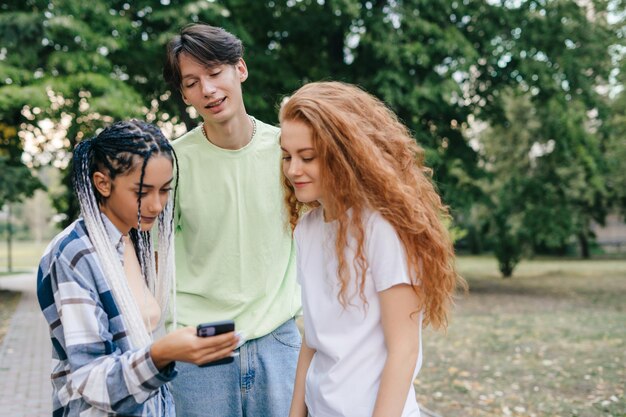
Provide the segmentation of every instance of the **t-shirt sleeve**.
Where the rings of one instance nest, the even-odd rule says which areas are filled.
[[[395,285],[402,284],[410,284],[411,282],[405,249],[397,233],[391,224],[379,214],[375,212],[370,220],[369,225],[366,245],[367,257],[372,278],[377,292],[383,291]]]

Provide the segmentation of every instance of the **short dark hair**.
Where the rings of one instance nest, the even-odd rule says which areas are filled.
[[[203,24],[191,24],[182,28],[180,34],[171,39],[167,46],[167,54],[163,72],[164,79],[172,88],[180,89],[182,82],[179,60],[179,55],[184,52],[200,63],[209,66],[224,64],[236,64],[243,56],[243,46],[240,39],[222,28]]]

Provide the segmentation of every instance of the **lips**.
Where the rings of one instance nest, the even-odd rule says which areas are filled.
[[[222,104],[226,99],[226,97],[222,97],[224,98],[217,100],[210,103],[205,106],[206,109],[210,109],[218,106]]]
[[[142,222],[147,223],[151,223],[155,221],[157,217],[153,217],[141,216],[141,218]]]
[[[309,182],[294,182],[293,184],[295,188],[301,188],[311,183]]]

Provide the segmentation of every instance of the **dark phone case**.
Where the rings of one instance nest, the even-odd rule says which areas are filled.
[[[208,337],[234,331],[235,325],[233,320],[226,320],[222,321],[198,324],[197,329],[197,335],[200,337]],[[228,357],[222,359],[204,364],[198,366],[205,367],[226,364],[234,362],[234,357]]]
[[[225,364],[228,364],[234,362],[234,358],[232,357],[229,357],[219,360],[207,363],[202,365],[197,365],[200,367],[207,367]]]

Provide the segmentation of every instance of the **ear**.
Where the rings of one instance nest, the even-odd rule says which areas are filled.
[[[99,171],[95,171],[93,175],[93,182],[96,189],[104,198],[108,198],[110,196],[112,187],[112,181],[108,175]]]
[[[185,95],[182,91],[182,88],[180,93],[183,101],[187,106],[192,105],[189,102],[189,101]]]
[[[248,77],[248,73],[247,66],[243,58],[238,59],[240,60],[235,65],[237,71],[239,75],[240,82],[244,82]]]

